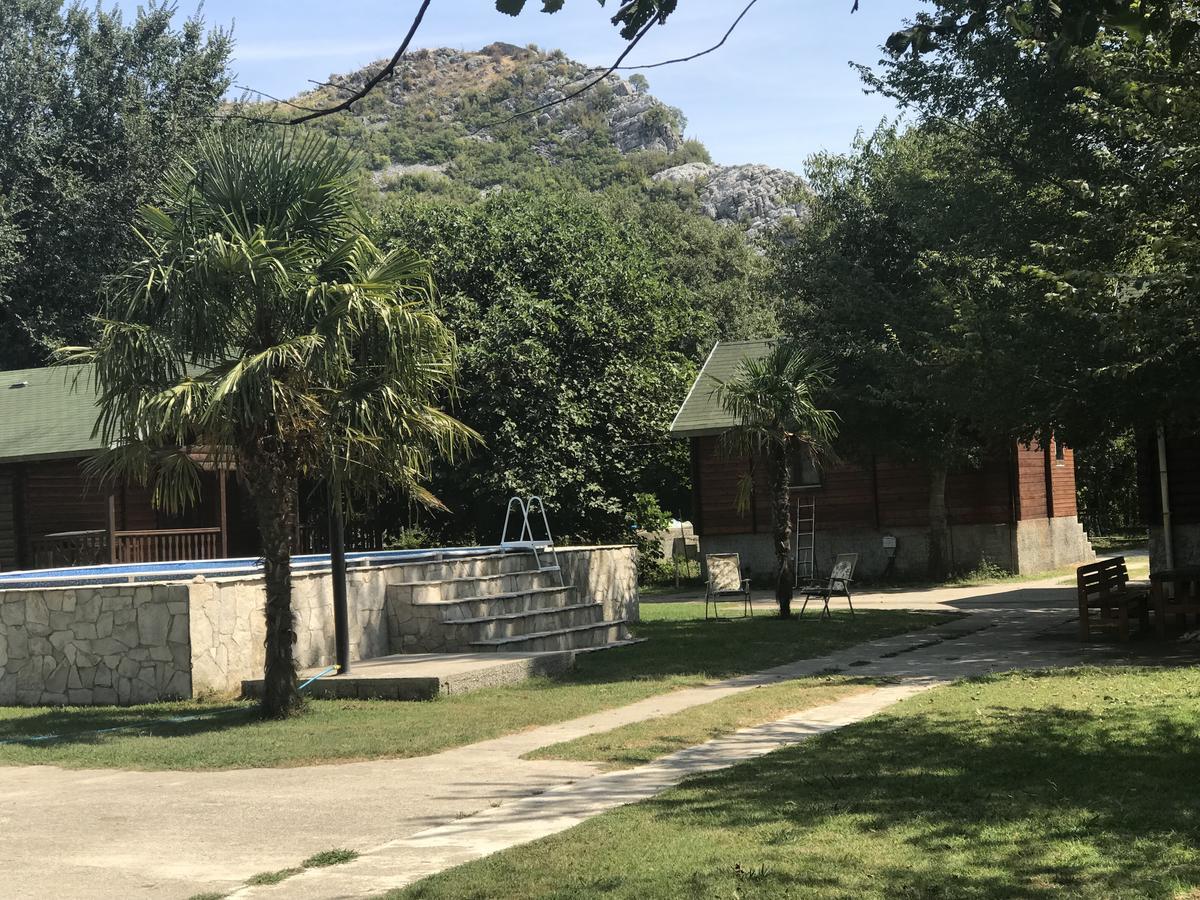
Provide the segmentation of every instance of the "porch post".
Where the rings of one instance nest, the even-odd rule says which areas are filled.
[[[115,536],[116,528],[116,514],[115,491],[111,489],[108,495],[108,524],[109,536],[110,562],[115,564],[117,561],[117,549]]]
[[[227,498],[227,470],[223,467],[218,467],[216,472],[219,483],[219,502],[221,553],[222,558],[228,558]]]
[[[336,659],[339,675],[347,675],[351,672],[348,624],[348,613],[343,511],[340,493],[331,482],[326,483],[331,574],[333,593]]]

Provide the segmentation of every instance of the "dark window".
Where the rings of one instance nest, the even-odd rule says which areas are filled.
[[[789,460],[790,487],[815,487],[821,484],[821,472],[805,454],[792,453]]]
[[[1056,439],[1055,444],[1055,455],[1056,465],[1061,466],[1065,466],[1065,447],[1062,441]]]

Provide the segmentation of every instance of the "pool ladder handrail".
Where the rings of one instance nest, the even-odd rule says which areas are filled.
[[[513,496],[508,503],[500,543],[502,550],[527,550],[533,553],[539,572],[556,572],[561,587],[563,583],[563,576],[549,524],[544,502],[540,496],[532,495],[524,499],[519,496]],[[514,506],[521,515],[521,527],[517,540],[508,540],[508,534]],[[544,530],[545,537],[540,539],[534,537],[529,516],[539,512]]]

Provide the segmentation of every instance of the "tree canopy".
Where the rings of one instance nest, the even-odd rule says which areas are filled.
[[[1082,436],[1102,421],[1129,422],[1197,415],[1190,371],[1200,345],[1194,302],[1200,282],[1200,225],[1195,210],[1200,184],[1200,9],[1192,0],[1087,3],[939,1],[888,45],[892,56],[868,81],[910,107],[929,127],[960,131],[986,166],[1004,169],[1028,199],[1054,214],[1041,217],[1038,229],[1021,229],[1025,246],[1005,248],[1012,267],[1038,279],[1041,290],[1014,296],[1010,325],[1029,349],[1029,368],[1023,383],[1044,411],[1056,406]],[[1046,332],[1040,307],[1051,310],[1060,327]],[[1042,370],[1048,360],[1057,371]]]
[[[103,477],[153,483],[156,503],[177,510],[196,496],[200,459],[234,467],[251,490],[263,543],[267,596],[266,672],[263,708],[269,715],[285,715],[297,705],[290,565],[297,479],[307,476],[326,480],[338,496],[401,488],[417,501],[434,502],[424,486],[434,452],[451,457],[474,435],[439,407],[453,381],[454,338],[432,310],[433,288],[428,262],[402,246],[385,253],[369,240],[358,204],[356,159],[313,132],[225,131],[201,142],[195,161],[174,167],[164,186],[164,204],[143,208],[139,233],[144,252],[113,282],[95,347],[62,350],[62,359],[93,365],[101,412],[98,428],[110,448],[92,463]]]
[[[0,11],[0,151],[0,368],[40,364],[61,342],[77,342],[85,336],[103,279],[132,254],[137,242],[130,229],[139,206],[152,198],[162,173],[208,129],[228,83],[229,37],[224,31],[208,31],[196,15],[175,26],[172,5],[150,3],[128,21],[118,11],[53,0],[8,0]]]
[[[696,369],[684,349],[696,346],[694,312],[688,299],[663,278],[652,248],[636,224],[613,219],[587,197],[550,192],[533,195],[504,192],[472,206],[412,200],[398,205],[383,221],[387,241],[415,248],[430,258],[440,291],[439,311],[460,340],[460,403],[464,420],[487,437],[487,446],[470,461],[440,474],[437,489],[454,514],[446,526],[489,536],[498,526],[498,516],[510,496],[539,493],[552,508],[556,528],[575,538],[612,539],[627,531],[626,512],[637,507],[636,494],[653,493],[668,507],[680,503],[688,481],[685,444],[670,439],[666,428]]]

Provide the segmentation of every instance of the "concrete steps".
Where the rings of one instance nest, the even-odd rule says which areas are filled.
[[[385,608],[390,648],[393,653],[499,652],[536,653],[590,649],[629,639],[624,620],[606,621],[603,603],[579,595],[574,587],[560,585],[558,572],[538,571],[533,555],[522,553],[428,563],[387,587]]]
[[[522,634],[507,637],[479,640],[471,643],[471,649],[478,651],[488,651],[522,653],[540,653],[574,649],[597,648],[616,643],[624,642],[627,638],[625,620],[618,619],[576,626]]]
[[[557,573],[530,569],[495,574],[453,577],[440,580],[429,580],[397,583],[389,586],[388,593],[398,598],[406,598],[416,602],[434,602],[504,595],[536,588],[559,587]]]

